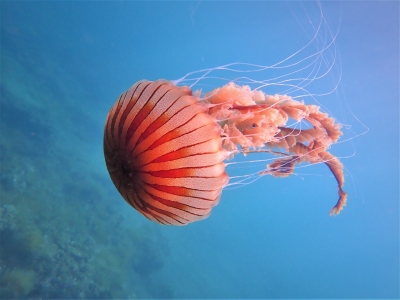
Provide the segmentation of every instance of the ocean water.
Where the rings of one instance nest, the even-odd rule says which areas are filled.
[[[172,1],[160,2],[111,1],[1,1],[0,214],[0,298],[370,298],[399,299],[399,1],[328,1],[316,2],[254,1]],[[103,151],[103,128],[108,111],[119,95],[140,79],[178,79],[190,72],[239,62],[270,67],[260,71],[243,64],[233,66],[242,72],[215,71],[207,76],[234,80],[242,76],[258,80],[271,80],[262,89],[266,94],[287,93],[307,103],[318,105],[343,125],[341,139],[328,150],[344,163],[345,189],[348,193],[348,204],[338,216],[329,216],[329,211],[337,200],[337,184],[326,166],[320,164],[300,166],[290,178],[256,177],[255,181],[240,187],[233,185],[224,189],[220,202],[207,219],[181,227],[159,225],[145,218],[126,203],[115,188],[105,166]],[[250,173],[248,165],[263,169],[267,163],[265,154],[236,155],[227,169],[231,177]],[[207,91],[226,81],[216,78],[197,83],[194,87]]]

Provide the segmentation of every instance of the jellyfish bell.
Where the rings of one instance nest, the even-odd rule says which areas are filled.
[[[219,200],[222,189],[228,182],[228,176],[225,170],[226,151],[222,148],[221,137],[222,129],[207,112],[206,107],[193,97],[190,88],[176,86],[166,80],[152,81],[140,81],[121,95],[108,114],[104,136],[104,151],[107,168],[114,184],[125,200],[146,217],[162,224],[183,225],[207,217]]]

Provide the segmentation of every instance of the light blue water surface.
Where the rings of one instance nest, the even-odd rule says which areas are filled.
[[[395,1],[296,2],[272,1],[131,2],[87,1],[60,2],[36,1],[1,1],[2,114],[1,123],[2,170],[1,205],[14,221],[12,227],[3,215],[0,280],[0,298],[52,297],[57,298],[97,297],[178,298],[399,298],[399,3]],[[230,187],[224,190],[219,204],[208,219],[182,227],[161,226],[146,219],[124,202],[114,187],[106,170],[102,151],[103,125],[108,111],[118,96],[139,79],[177,79],[189,72],[236,62],[244,62],[270,66],[296,54],[289,62],[297,62],[321,51],[321,79],[316,78],[307,88],[309,93],[323,95],[303,99],[321,106],[344,125],[341,141],[328,150],[344,163],[348,204],[338,217],[329,217],[328,212],[338,199],[336,182],[325,165],[314,165],[299,169],[289,178],[262,177],[253,183],[240,188]],[[245,76],[265,79],[294,71],[295,67],[252,73]],[[262,159],[262,155],[236,157],[234,161]],[[15,249],[30,244],[27,254],[15,254]],[[267,93],[277,93],[281,87],[273,86],[262,89]],[[243,74],[227,73],[217,75],[233,79]],[[54,267],[54,261],[64,261],[67,267]],[[299,71],[287,78],[308,76]],[[36,264],[24,261],[23,256],[29,255]],[[63,284],[54,280],[57,276],[65,279]],[[106,248],[104,259],[97,255]],[[233,168],[232,173],[247,171]]]

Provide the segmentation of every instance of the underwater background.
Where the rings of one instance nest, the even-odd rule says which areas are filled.
[[[333,1],[311,2],[261,1],[257,2],[223,1],[138,2],[130,1],[1,1],[1,99],[0,122],[0,298],[399,298],[399,1]],[[140,79],[177,79],[192,71],[238,62],[271,66],[295,54],[291,61],[300,62],[312,53],[320,53],[332,68],[306,89],[318,95],[317,103],[343,124],[343,137],[329,151],[340,158],[345,167],[345,190],[349,193],[347,205],[338,217],[330,217],[328,213],[337,200],[337,184],[325,165],[313,165],[297,169],[296,174],[288,178],[259,177],[255,182],[239,188],[227,187],[209,218],[182,227],[164,226],[149,221],[128,205],[113,186],[106,169],[103,154],[103,127],[108,111],[120,94]],[[261,74],[255,72],[245,76],[279,76],[278,72],[291,72],[285,68]],[[232,161],[262,159],[262,155],[239,156]],[[222,75],[234,79],[239,74],[229,72]],[[264,87],[263,92],[274,93],[278,91]]]

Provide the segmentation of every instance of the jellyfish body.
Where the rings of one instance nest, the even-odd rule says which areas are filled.
[[[346,203],[347,194],[342,189],[344,184],[343,167],[339,160],[327,151],[328,147],[341,136],[340,125],[314,105],[306,105],[285,95],[267,95],[258,90],[252,90],[247,86],[239,86],[232,82],[207,93],[201,99],[199,91],[193,94],[189,87],[176,85],[169,81],[158,80],[154,82],[142,81],[135,84],[127,91],[121,95],[109,112],[105,126],[104,137],[104,151],[106,164],[112,180],[122,197],[133,207],[149,219],[162,224],[184,225],[207,217],[220,198],[222,190],[228,183],[229,178],[225,170],[225,160],[239,153],[268,152],[279,157],[259,172],[259,176],[270,174],[276,177],[286,177],[293,173],[296,164],[304,162],[327,164],[338,183],[339,199],[330,214],[338,214]],[[289,119],[308,122],[311,127],[306,129],[286,127]]]
[[[176,86],[166,81],[159,80],[154,82],[142,81],[135,84],[127,91],[121,95],[108,114],[104,137],[104,149],[106,164],[112,180],[119,192],[128,203],[149,219],[164,224],[183,225],[207,217],[213,207],[218,203],[222,189],[227,184],[228,180],[223,161],[226,157],[226,151],[222,148],[221,137],[222,130],[207,113],[207,108],[193,97],[190,88]]]

